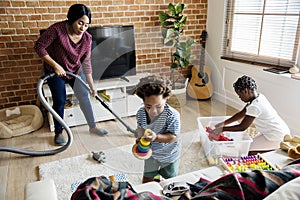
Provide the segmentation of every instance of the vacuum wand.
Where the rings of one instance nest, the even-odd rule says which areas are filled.
[[[115,116],[118,121],[119,121],[126,127],[127,131],[128,131],[134,134],[135,137],[137,137],[137,131],[133,129],[122,120],[109,106],[105,101],[96,94],[95,93],[95,98],[100,102],[103,107],[104,107]],[[90,91],[91,91],[91,90],[88,84],[83,81],[80,76],[73,74],[69,72],[66,72],[68,76],[69,75],[76,77],[81,83],[82,83],[84,87]]]
[[[43,95],[43,93],[42,88],[45,81],[57,75],[54,72],[43,77],[41,77],[37,85],[37,92],[39,99],[40,97],[41,102],[44,106],[61,125],[62,125],[66,132],[68,137],[67,143],[63,146],[59,148],[51,150],[41,151],[29,150],[13,148],[13,147],[0,146],[0,151],[8,152],[26,155],[35,156],[42,156],[53,155],[61,152],[65,150],[70,147],[73,141],[73,136],[72,132],[70,128],[66,123],[55,111],[52,107],[47,101]],[[127,130],[131,132],[137,137],[137,131],[134,130],[129,126],[112,110],[111,109],[98,95],[95,95],[96,99],[108,110],[127,128]],[[91,90],[88,84],[87,84],[82,80],[80,76],[74,74],[66,71],[67,75],[68,75],[78,79],[90,92]]]

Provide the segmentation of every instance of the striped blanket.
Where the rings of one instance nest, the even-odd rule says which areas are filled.
[[[180,196],[178,200],[187,200],[185,199],[201,200],[259,200],[263,199],[284,184],[300,176],[300,159],[277,171],[271,171],[255,170],[251,172],[237,172],[231,173],[211,182],[202,178],[194,184],[190,184],[189,197],[184,194]],[[72,196],[72,200],[86,200],[110,199],[112,200],[116,198],[108,188],[111,190],[113,183],[109,182],[105,177],[101,177],[101,181],[97,176],[97,182],[101,182],[101,184],[95,184],[94,180],[92,181],[87,181],[82,184]],[[122,185],[117,185],[116,189],[112,192],[119,191],[118,200],[170,200],[172,199],[162,196],[157,196],[150,192],[137,193],[132,189],[130,184],[120,187]],[[87,188],[90,191],[88,195]]]
[[[282,185],[295,178],[300,176],[300,160],[292,164],[287,166],[280,170],[276,171],[271,171],[255,170],[251,172],[232,173],[224,176],[215,181],[211,182],[204,179],[200,179],[196,184],[190,185],[190,194],[192,198],[189,198],[183,195],[178,200],[190,199],[197,200],[210,199],[219,200],[258,200],[263,199],[277,189]]]

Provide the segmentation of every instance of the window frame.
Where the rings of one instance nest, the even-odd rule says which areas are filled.
[[[298,58],[297,57],[299,53],[300,49],[299,39],[300,31],[300,12],[295,16],[298,16],[298,25],[296,30],[295,39],[292,57],[292,60],[286,60],[288,59],[270,57],[241,52],[231,51],[231,41],[234,24],[233,17],[234,19],[234,11],[233,7],[235,3],[235,0],[226,0],[225,9],[225,13],[226,15],[224,23],[224,29],[223,46],[221,59],[229,60],[239,62],[246,63],[254,65],[267,66],[281,68],[285,69],[290,67],[296,64]],[[261,27],[259,32],[262,32],[262,28]],[[262,48],[259,45],[257,49]],[[263,12],[262,15],[266,15]],[[263,22],[263,16],[262,19]]]

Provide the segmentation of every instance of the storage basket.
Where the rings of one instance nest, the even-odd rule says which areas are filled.
[[[210,126],[210,127],[214,128],[214,125],[225,120],[230,116],[214,116],[212,117],[199,117],[197,118],[200,134],[200,140],[206,156],[210,165],[218,164],[219,157],[239,157],[248,155],[249,149],[252,141],[253,141],[246,131],[240,132],[224,132],[224,135],[228,137],[233,139],[233,141],[213,141],[209,140],[208,135],[206,131],[206,126]]]

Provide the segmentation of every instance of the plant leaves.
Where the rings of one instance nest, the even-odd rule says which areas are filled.
[[[175,6],[171,3],[169,3],[168,8],[168,9],[173,17],[174,16],[176,15],[176,11]]]
[[[174,63],[173,62],[170,68],[173,69],[175,69],[180,67],[178,64]]]
[[[194,59],[196,56],[191,54],[191,46],[197,41],[189,39],[183,42],[179,42],[180,37],[183,31],[183,28],[187,21],[187,15],[183,13],[184,8],[189,5],[178,3],[175,5],[169,2],[168,8],[169,14],[163,12],[159,14],[159,19],[162,25],[165,29],[162,32],[163,39],[164,45],[171,46],[175,47],[175,51],[173,54],[171,49],[171,57],[172,63],[170,69],[182,68],[187,67],[190,63],[190,59]]]
[[[183,16],[182,14],[181,22],[183,25],[186,24],[187,20],[187,15],[185,13]]]
[[[183,12],[184,6],[184,4],[182,4],[179,2],[175,7],[176,13],[177,15]]]
[[[160,12],[162,13],[159,13],[159,20],[161,23],[164,22],[169,19],[172,18],[170,15],[164,12]]]
[[[164,45],[169,46],[173,46],[174,42],[174,40],[172,38],[168,37],[166,37],[163,42],[164,42]]]
[[[170,29],[172,29],[173,26],[174,28],[174,23],[170,21],[165,21],[163,22],[162,23],[162,27]]]
[[[175,35],[175,30],[173,29],[168,29],[167,32],[166,37],[175,37],[175,36],[174,33]]]
[[[186,42],[188,47],[190,47],[194,44],[196,44],[196,41],[191,39],[188,39]]]
[[[162,35],[163,39],[166,38],[167,34],[167,30],[169,29],[162,29]]]

